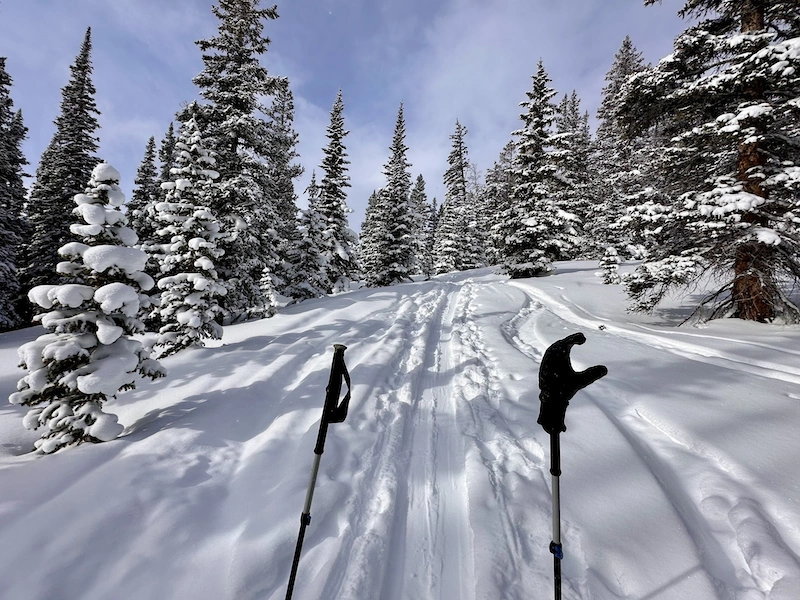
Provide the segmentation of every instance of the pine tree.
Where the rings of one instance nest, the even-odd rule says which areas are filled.
[[[155,226],[153,219],[154,210],[153,206],[160,196],[160,184],[155,162],[156,156],[155,137],[150,137],[146,147],[144,157],[138,169],[134,182],[135,186],[127,208],[127,214],[130,226],[137,234],[140,241],[151,240]]]
[[[444,184],[446,188],[445,197],[442,207],[442,217],[438,224],[436,240],[434,246],[434,270],[438,274],[462,270],[470,267],[465,264],[471,242],[469,234],[469,208],[467,194],[467,171],[469,163],[465,137],[468,130],[456,120],[455,132],[450,136],[452,148],[448,158],[448,168],[443,176]]]
[[[278,293],[288,295],[286,288],[296,277],[294,270],[299,267],[292,262],[293,250],[299,242],[297,196],[294,190],[294,180],[303,174],[303,167],[293,162],[299,157],[296,150],[298,135],[293,129],[294,115],[294,103],[288,80],[280,79],[275,93],[271,107],[267,114],[270,119],[268,123],[269,146],[271,152],[267,162],[269,170],[268,189],[264,192],[272,199],[276,209],[274,220],[275,238],[273,243],[275,247],[275,255],[266,265],[268,272],[263,288],[266,295],[273,296]]]
[[[217,267],[228,288],[228,294],[223,299],[223,307],[231,321],[270,314],[270,303],[262,285],[265,271],[274,267],[278,259],[278,243],[276,230],[278,207],[273,203],[269,159],[272,154],[271,138],[262,99],[277,92],[281,83],[260,64],[260,57],[266,53],[270,42],[263,34],[263,20],[278,18],[276,7],[260,9],[258,0],[219,0],[212,10],[219,21],[217,35],[197,42],[202,54],[204,69],[192,80],[200,89],[201,96],[207,101],[197,118],[205,139],[216,156],[220,190],[211,209],[233,235],[224,245],[225,254],[221,258]]]
[[[467,201],[464,213],[467,235],[464,255],[462,259],[462,269],[472,269],[486,266],[486,248],[488,241],[488,236],[490,216],[487,212],[485,184],[481,180],[481,173],[476,164],[471,162],[467,166],[465,172],[467,187]]]
[[[629,36],[625,37],[605,78],[607,83],[602,92],[602,100],[597,112],[598,125],[593,148],[593,162],[596,166],[598,179],[597,194],[599,200],[596,204],[594,214],[599,218],[586,224],[597,243],[607,246],[611,245],[635,258],[641,257],[646,239],[644,222],[629,213],[628,209],[653,200],[654,183],[661,177],[652,159],[655,155],[649,150],[654,146],[647,141],[655,141],[655,135],[630,137],[619,122],[618,113],[624,86],[630,77],[647,69],[640,52],[636,49]]]
[[[325,174],[320,182],[319,213],[325,225],[323,253],[328,270],[327,277],[332,286],[330,291],[334,293],[349,290],[350,282],[359,278],[359,269],[356,250],[357,246],[357,237],[349,226],[347,215],[351,210],[347,207],[345,188],[350,187],[347,171],[348,160],[343,138],[349,133],[344,127],[343,104],[342,94],[340,90],[332,108],[330,122],[326,134],[329,141],[323,152],[322,168]]]
[[[32,187],[27,207],[28,214],[32,229],[25,262],[21,275],[24,289],[56,281],[55,268],[58,261],[58,249],[66,242],[75,239],[64,216],[70,212],[74,195],[83,191],[95,165],[99,162],[95,154],[98,147],[98,139],[95,135],[98,125],[97,117],[99,113],[94,100],[95,89],[91,77],[91,29],[87,29],[79,54],[71,68],[70,82],[62,90],[61,112],[55,121],[56,132],[42,156],[36,172],[36,179]]]
[[[505,145],[493,167],[487,171],[486,178],[485,201],[485,208],[487,216],[487,223],[488,239],[486,257],[488,264],[497,264],[501,262],[505,251],[505,239],[506,227],[499,220],[501,215],[511,214],[512,208],[512,195],[514,184],[512,167],[514,161],[515,143],[511,141]]]
[[[21,289],[18,270],[22,255],[22,241],[28,237],[26,223],[22,215],[25,196],[25,190],[22,178],[24,174],[23,169],[27,162],[22,152],[21,145],[27,134],[27,129],[23,123],[21,111],[13,112],[13,102],[10,95],[12,80],[5,69],[5,58],[0,57],[0,332],[18,327],[23,323],[18,313]]]
[[[799,21],[795,4],[774,0],[692,0],[685,3],[680,16],[700,19],[675,40],[674,52],[654,68],[631,78],[626,86],[621,111],[632,130],[659,121],[672,142],[665,152],[666,195],[672,200],[661,227],[665,242],[625,281],[635,309],[649,310],[671,289],[694,285],[707,272],[720,286],[703,299],[700,306],[709,308],[708,318],[728,316],[757,321],[769,321],[777,317],[792,321],[800,320],[800,310],[788,296],[787,289],[800,279],[800,234],[797,215],[800,210],[800,146],[797,142],[800,107],[794,99],[800,96]]]
[[[410,203],[411,176],[409,172],[410,164],[407,160],[406,155],[408,149],[405,143],[405,126],[402,102],[398,114],[392,143],[390,147],[391,155],[384,168],[387,184],[378,197],[376,204],[376,231],[374,239],[376,258],[375,270],[365,274],[369,286],[386,286],[410,280],[416,260],[412,235],[414,228],[414,215]]]
[[[306,190],[308,202],[308,209],[301,212],[299,223],[300,241],[294,249],[292,261],[296,266],[293,279],[288,286],[287,295],[297,301],[324,296],[332,286],[327,276],[328,271],[323,253],[320,249],[325,243],[324,237],[326,228],[320,212],[320,189],[317,184],[315,173],[312,173],[311,181]]]
[[[83,242],[69,242],[59,249],[59,254],[66,259],[58,264],[58,273],[68,276],[74,283],[36,286],[28,296],[47,312],[35,316],[49,332],[20,347],[21,366],[29,373],[18,382],[18,391],[9,397],[12,403],[31,407],[23,422],[28,429],[43,429],[41,438],[34,443],[37,450],[47,453],[84,442],[108,441],[117,437],[122,430],[115,416],[104,412],[103,407],[108,398],[134,387],[138,376],[146,376],[154,379],[166,375],[160,365],[149,357],[150,352],[131,336],[145,330],[138,315],[149,306],[149,297],[143,293],[154,285],[152,279],[142,271],[146,260],[145,252],[132,247],[138,241],[120,208],[126,200],[119,187],[119,173],[107,164],[100,164],[93,170],[86,194],[76,194],[74,214],[80,216],[83,222],[71,225],[73,234],[82,238]]]
[[[377,285],[378,275],[382,263],[381,254],[381,248],[388,243],[387,239],[389,235],[386,204],[383,198],[383,189],[372,192],[369,198],[365,213],[365,219],[362,225],[359,243],[359,254],[365,282],[371,286]]]
[[[209,206],[217,189],[214,181],[219,175],[214,169],[215,161],[210,151],[206,149],[196,120],[192,118],[182,125],[176,144],[176,166],[172,170],[172,181],[163,183],[162,187],[166,192],[166,199],[156,204],[156,222],[160,227],[154,233],[154,242],[145,248],[156,258],[159,274],[158,287],[161,291],[160,306],[154,311],[161,325],[156,346],[162,348],[161,356],[168,356],[189,347],[202,346],[204,338],[221,339],[222,329],[216,320],[222,313],[217,300],[228,291],[219,279],[214,263],[221,257],[223,252],[217,243],[226,236]]]
[[[599,263],[604,284],[621,284],[621,278],[618,272],[618,268],[621,260],[616,249],[612,246],[608,246],[605,250],[604,254]]]
[[[159,183],[167,182],[171,180],[171,170],[175,165],[176,152],[175,147],[177,141],[175,135],[173,122],[170,122],[167,132],[159,147],[158,155],[160,166],[160,170],[158,179]]]
[[[570,251],[562,253],[561,259],[585,258],[591,256],[596,258],[601,249],[585,232],[592,231],[598,219],[594,204],[594,185],[597,179],[590,170],[589,161],[591,138],[588,122],[588,113],[581,113],[580,100],[574,90],[569,97],[565,95],[557,111],[555,121],[556,130],[552,138],[553,151],[550,156],[558,168],[557,175],[563,185],[558,194],[558,204],[560,209],[576,217],[575,223],[579,238]]]
[[[574,225],[576,218],[559,207],[558,196],[567,186],[558,174],[558,166],[550,154],[552,149],[552,126],[556,109],[551,101],[556,92],[549,87],[550,79],[539,60],[531,91],[526,92],[528,99],[519,105],[525,110],[520,116],[524,126],[513,133],[518,138],[512,171],[514,182],[511,205],[501,214],[496,234],[501,239],[505,271],[513,278],[528,277],[549,274],[554,268],[552,263],[570,253],[578,240]]]
[[[432,232],[430,228],[431,222],[431,207],[428,203],[425,191],[425,182],[423,176],[419,174],[410,193],[410,201],[413,212],[414,210],[415,223],[414,227],[415,233],[413,237],[415,244],[414,252],[417,257],[418,273],[429,277],[434,273],[433,266],[433,242],[431,238]]]
[[[425,234],[426,245],[425,249],[429,271],[426,273],[429,277],[435,273],[433,265],[433,261],[435,246],[435,242],[437,234],[440,216],[440,208],[436,197],[434,197],[428,207],[428,215],[425,227],[426,235]]]

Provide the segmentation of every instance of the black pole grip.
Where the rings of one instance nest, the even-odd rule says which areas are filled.
[[[320,455],[323,454],[328,425],[332,423],[339,423],[344,421],[347,415],[351,395],[350,388],[350,377],[344,359],[345,346],[341,344],[335,344],[329,381],[326,391],[326,395],[317,442],[313,453]],[[339,403],[343,379],[346,383],[348,389],[343,401]]]
[[[575,372],[570,361],[571,346],[584,344],[586,339],[583,333],[575,333],[552,344],[545,352],[540,367],[539,375],[540,399],[541,403],[539,416],[537,422],[550,434],[566,431],[565,414],[569,402],[576,393],[607,374],[609,369],[601,365],[594,366],[581,372]]]

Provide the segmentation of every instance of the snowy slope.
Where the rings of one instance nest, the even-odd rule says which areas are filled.
[[[677,325],[688,313],[678,300],[654,316],[627,315],[620,287],[601,285],[595,263],[572,262],[551,277],[511,282],[487,269],[382,289],[365,289],[288,308],[272,319],[226,327],[222,346],[186,352],[166,360],[169,378],[143,384],[107,405],[127,428],[122,439],[39,457],[25,453],[34,438],[21,427],[21,410],[6,404],[0,411],[0,599],[283,599],[289,573],[334,343],[344,343],[354,386],[349,419],[330,428],[294,595],[295,599],[418,600],[552,598],[549,438],[538,425],[538,363],[546,346],[572,332],[583,331],[589,340],[572,351],[576,369],[605,363],[610,374],[572,400],[562,441],[562,515],[564,599],[676,599],[797,600],[800,594],[800,328],[720,320],[702,328]],[[14,369],[16,348],[42,331],[31,329],[0,336],[0,393],[10,393],[22,371]]]

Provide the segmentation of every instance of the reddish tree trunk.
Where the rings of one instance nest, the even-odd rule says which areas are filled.
[[[771,247],[755,242],[751,242],[737,246],[734,259],[734,280],[732,297],[735,309],[734,317],[765,322],[775,317],[773,304],[774,286],[771,281],[765,281],[763,275],[768,274],[770,270],[771,255],[775,253]],[[750,177],[750,170],[765,165],[765,157],[759,146],[759,142],[738,144],[737,179],[743,182],[744,191],[765,198],[766,194],[761,185],[761,181]],[[741,18],[741,31],[744,33],[762,30],[765,25],[765,13],[764,0],[744,0]],[[745,90],[746,96],[752,100],[763,100],[765,95],[764,84],[759,81],[754,81]],[[743,215],[743,221],[755,225],[767,225],[765,216],[750,212]]]

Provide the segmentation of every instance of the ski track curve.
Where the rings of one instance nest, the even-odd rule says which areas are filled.
[[[637,342],[647,346],[661,349],[684,358],[747,373],[800,385],[800,368],[789,365],[781,365],[749,357],[739,357],[729,353],[678,339],[692,334],[684,332],[665,332],[638,324],[632,324],[625,326],[607,325],[606,320],[593,314],[569,301],[563,294],[558,298],[530,284],[517,284],[512,281],[508,284],[520,288],[534,299],[547,306],[549,311],[566,321],[595,331],[601,324],[606,333]],[[742,345],[769,350],[775,349],[767,344],[749,341]],[[703,336],[722,341],[741,343],[721,336]],[[800,352],[789,350],[788,353],[800,355]]]
[[[720,451],[688,436],[683,439],[680,433],[640,408],[618,410],[629,405],[624,393],[611,391],[616,402],[601,401],[595,391],[584,392],[594,406],[628,443],[635,454],[653,475],[691,537],[704,568],[711,578],[719,600],[767,600],[771,597],[783,597],[788,591],[800,589],[800,558],[771,523],[775,520],[756,497],[748,474]],[[783,366],[755,362],[752,369],[742,369],[742,360],[720,353],[710,357],[707,349],[682,342],[666,341],[661,336],[608,327],[604,334],[623,338],[630,344],[643,345],[721,367],[738,369],[773,379],[795,382],[794,373],[782,373]],[[527,286],[516,286],[530,297],[530,306],[538,305],[540,312],[527,307],[517,320],[512,319],[504,335],[523,353],[536,360],[541,354],[534,345],[523,341],[517,328],[527,321],[539,318],[542,312],[548,312],[574,326],[596,326],[589,320],[597,318],[587,312],[553,300],[544,293]],[[538,335],[534,324],[534,336],[544,344],[544,338]],[[751,343],[750,345],[774,349],[766,344]],[[675,464],[682,464],[682,472],[677,472]],[[769,539],[772,543],[765,547],[763,539]]]

